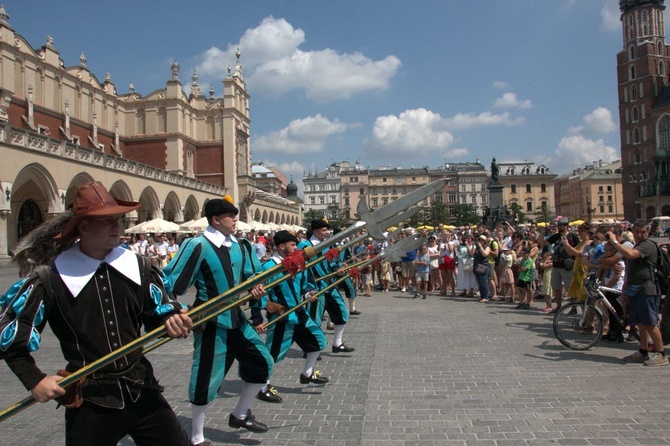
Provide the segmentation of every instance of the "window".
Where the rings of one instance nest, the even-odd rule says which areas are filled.
[[[477,195],[472,195],[471,198],[471,203],[475,204],[477,203],[476,196]]]
[[[632,122],[638,122],[639,120],[639,112],[637,107],[633,107],[632,112]]]
[[[612,201],[612,196],[610,195],[607,196],[607,201],[610,202]]]
[[[635,66],[633,65],[631,65],[629,69],[629,80],[633,81],[632,80],[636,79],[636,75]]]
[[[604,201],[604,198],[602,195],[598,197],[600,199],[597,201],[602,202]]]
[[[387,178],[382,178],[382,182],[385,183],[387,182]]]
[[[383,188],[382,191],[382,195],[386,195],[388,194],[388,190],[387,188]]]
[[[467,197],[465,196],[461,196],[461,202],[462,204],[466,204],[467,203],[466,199],[467,201]]]
[[[541,193],[546,193],[547,191],[546,184],[542,183],[540,186]]]
[[[427,205],[428,203],[428,199],[426,198],[425,197],[422,201],[423,206],[424,205]]]
[[[350,182],[358,182],[358,177],[350,177]]]
[[[514,194],[516,193],[516,186],[517,185],[513,184],[511,186],[510,184],[511,193]]]
[[[323,196],[319,196],[319,204],[325,204],[325,197]]]
[[[634,144],[638,144],[641,142],[640,137],[640,132],[638,128],[635,128],[634,131]]]
[[[359,189],[359,193],[360,195],[364,195],[364,188],[362,187],[360,188]]]
[[[613,213],[613,206],[611,205],[608,206],[608,211],[609,213]]]
[[[637,89],[635,85],[632,85],[631,88],[631,101],[633,101],[637,100]]]
[[[314,205],[315,203],[315,198],[316,197],[312,196],[310,198],[310,204]]]
[[[448,200],[451,204],[452,203],[456,202],[456,193],[450,192],[448,196]]]
[[[658,130],[660,142],[659,140],[659,147],[667,150],[670,149],[670,115],[665,114],[661,119],[659,123]]]
[[[466,189],[465,185],[461,185],[461,192],[465,192],[466,190]]]
[[[402,193],[403,195],[407,194],[407,188],[405,187],[402,188]]]
[[[526,184],[526,193],[531,193],[532,187],[531,189],[531,184]]]
[[[344,200],[344,204],[345,206],[349,206],[350,205],[350,201],[349,197],[345,197]]]
[[[480,189],[482,192],[486,191],[486,185],[482,183]]]
[[[604,211],[605,207],[603,206],[599,206],[599,211],[601,214],[605,212]]]
[[[636,151],[635,154],[635,162],[636,164],[640,164],[641,162],[641,153],[638,151]]]
[[[477,185],[473,184],[471,186],[471,191],[474,192],[476,191],[476,186]]]
[[[603,186],[599,186],[598,189],[599,192],[603,192]]]
[[[330,204],[335,204],[337,203],[336,198],[336,196],[331,196],[330,198],[331,198],[330,202],[332,203]]]
[[[378,208],[378,200],[377,198],[373,198],[372,201],[372,206],[376,208],[377,206]]]
[[[526,202],[526,211],[528,212],[532,212],[533,208],[532,203],[533,202],[530,201]]]
[[[388,198],[384,197],[383,199],[382,197],[382,205],[384,206],[388,204]]]
[[[484,204],[488,203],[487,202],[487,197],[486,195],[482,195],[481,198],[481,202]]]
[[[344,193],[344,195],[349,195],[349,189],[350,188],[346,187],[344,189],[343,187]]]
[[[413,176],[411,179],[412,182],[416,182],[416,177]]]
[[[376,195],[378,194],[378,190],[377,188],[373,188],[372,191],[372,195]]]
[[[629,49],[629,59],[631,60],[635,59],[635,48],[634,46],[630,46]]]
[[[397,188],[392,188],[392,195],[397,195],[398,191],[397,193]]]

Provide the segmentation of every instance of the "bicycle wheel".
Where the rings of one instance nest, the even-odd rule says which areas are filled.
[[[553,328],[556,338],[565,346],[574,350],[584,350],[589,348],[596,344],[602,336],[603,330],[602,319],[602,315],[598,309],[592,306],[584,307],[584,303],[572,303],[561,307],[555,315],[553,323]]]

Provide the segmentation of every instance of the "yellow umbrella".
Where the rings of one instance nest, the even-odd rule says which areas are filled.
[[[548,225],[547,222],[540,222],[535,226],[540,227],[546,227]]]
[[[584,220],[579,219],[574,221],[573,221],[569,223],[569,226],[578,226],[584,223]]]
[[[398,228],[394,226],[392,226],[388,228],[387,229],[388,232],[393,232],[397,230]]]
[[[424,226],[420,226],[416,229],[422,230],[423,229],[433,230],[434,228],[433,226],[427,225],[422,225]]]

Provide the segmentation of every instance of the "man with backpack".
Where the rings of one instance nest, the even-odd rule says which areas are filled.
[[[640,350],[622,359],[625,363],[642,363],[646,366],[668,366],[668,361],[665,355],[661,333],[658,327],[661,291],[655,277],[655,267],[659,261],[659,250],[656,244],[648,238],[649,234],[649,229],[644,221],[639,220],[634,223],[632,229],[635,245],[632,249],[621,245],[611,233],[607,234],[608,242],[628,260],[626,270],[626,283],[624,289],[624,297],[628,300],[631,324],[635,324],[639,327],[640,335]],[[648,338],[652,339],[654,351],[649,351],[650,347],[648,342]]]
[[[570,246],[575,247],[579,244],[579,239],[575,234],[568,231],[569,223],[567,217],[559,217],[556,222],[558,231],[553,234],[544,236],[540,233],[537,239],[538,247],[541,248],[548,245],[551,247],[553,266],[552,265],[551,285],[556,303],[556,307],[550,311],[550,315],[554,313],[561,307],[564,287],[569,287],[572,278],[574,258],[569,255],[564,247],[563,240],[567,240]]]

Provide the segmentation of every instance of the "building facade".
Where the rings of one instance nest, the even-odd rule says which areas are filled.
[[[581,219],[587,221],[618,221],[625,220],[624,207],[624,189],[621,172],[621,161],[616,161],[612,163],[603,163],[599,161],[585,167],[576,169],[570,174],[559,177],[554,183],[554,188],[556,204],[556,214],[567,217],[571,220]]]
[[[545,165],[536,166],[533,162],[498,162],[499,172],[499,181],[503,186],[503,203],[508,206],[515,205],[524,213],[529,220],[535,220],[541,216],[547,218],[555,213],[554,190],[553,183],[557,175],[550,172],[549,168]]]
[[[619,0],[623,37],[623,48],[617,55],[617,68],[622,172],[623,180],[623,202],[625,218],[630,221],[640,218],[649,219],[659,215],[670,215],[670,89],[668,76],[670,71],[670,50],[665,40],[664,11],[664,0]]]
[[[8,13],[0,7],[0,153],[4,161],[0,165],[0,183],[4,198],[0,216],[0,257],[6,258],[12,248],[26,231],[71,205],[76,188],[85,181],[100,180],[123,200],[139,200],[143,205],[138,214],[129,216],[128,225],[150,218],[160,217],[179,223],[200,216],[206,199],[230,194],[240,205],[242,218],[248,219],[260,209],[272,212],[276,219],[300,224],[300,205],[289,206],[282,200],[266,197],[256,200],[256,189],[251,172],[251,157],[249,147],[249,100],[238,55],[238,63],[223,81],[224,97],[215,97],[212,88],[207,96],[201,93],[194,72],[188,96],[182,89],[179,63],[174,63],[164,86],[144,96],[137,93],[131,83],[127,93],[119,93],[109,72],[101,82],[89,69],[86,57],[81,53],[78,65],[66,66],[49,35],[42,47],[35,49],[10,26]]]

